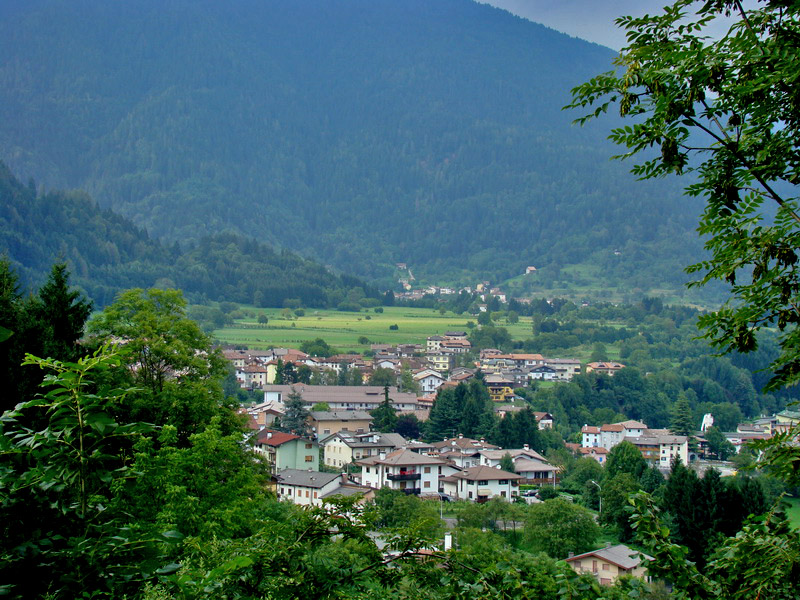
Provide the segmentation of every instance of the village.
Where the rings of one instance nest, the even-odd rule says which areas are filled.
[[[503,448],[484,439],[473,439],[455,431],[451,437],[427,442],[376,427],[374,413],[387,401],[398,416],[408,415],[423,423],[428,419],[438,393],[479,378],[486,387],[497,417],[503,419],[526,408],[526,401],[514,391],[538,381],[565,382],[582,373],[595,372],[611,378],[626,365],[611,361],[582,364],[578,359],[545,357],[539,354],[504,353],[495,349],[483,349],[468,367],[461,358],[474,355],[466,331],[449,331],[428,337],[425,344],[373,345],[371,358],[349,353],[317,358],[295,349],[279,348],[263,351],[224,349],[224,355],[233,365],[239,386],[263,394],[261,401],[240,409],[247,418],[253,448],[270,466],[274,494],[280,499],[302,506],[321,506],[329,498],[358,496],[360,502],[371,502],[377,490],[386,489],[440,502],[463,501],[482,504],[496,499],[527,504],[541,502],[543,488],[555,490],[563,478],[562,468],[526,444],[516,448]],[[704,431],[714,423],[710,414],[699,431],[687,437],[632,420],[583,426],[579,442],[567,442],[563,446],[577,458],[589,458],[604,466],[610,452],[623,441],[633,445],[648,464],[667,474],[676,460],[703,470],[712,466],[727,475],[735,472],[730,464],[715,463]],[[604,583],[614,582],[610,573],[644,575],[638,560],[628,558],[632,551],[623,544],[564,559],[579,572],[601,559]],[[800,422],[800,413],[788,410],[724,434],[734,454],[751,440],[765,439]],[[285,415],[291,397],[300,398],[307,413],[305,436],[274,428]],[[313,385],[296,378],[301,370],[328,374],[327,381],[335,381],[344,373],[360,373],[361,380],[383,385]],[[553,415],[534,410],[536,428],[546,430],[554,427]]]

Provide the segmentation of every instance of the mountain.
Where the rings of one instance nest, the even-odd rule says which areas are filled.
[[[220,233],[200,238],[183,249],[177,244],[169,246],[151,238],[127,219],[99,206],[84,193],[52,191],[38,194],[33,184],[26,186],[16,179],[6,165],[0,162],[0,249],[28,288],[41,284],[55,261],[67,261],[72,271],[72,281],[84,289],[97,305],[102,306],[111,302],[119,291],[132,287],[179,287],[193,300],[230,301],[264,306],[281,307],[287,299],[295,299],[297,305],[317,307],[336,307],[342,303],[357,304],[362,298],[369,297],[377,305],[378,292],[354,277],[331,273],[323,266],[286,251],[277,252],[268,246],[231,233]]]
[[[228,230],[299,252],[346,271],[388,284],[394,277],[394,262],[408,262],[417,277],[471,283],[476,277],[502,280],[537,265],[542,286],[581,281],[596,288],[674,288],[686,279],[681,267],[696,260],[701,246],[693,230],[699,206],[682,197],[675,181],[635,183],[626,166],[609,161],[608,122],[581,128],[570,124],[575,115],[562,111],[571,87],[610,67],[613,52],[470,0],[238,0],[234,4],[205,0],[133,0],[119,4],[97,0],[32,0],[0,3],[0,157],[24,178],[32,175],[49,187],[80,188],[168,245]]]

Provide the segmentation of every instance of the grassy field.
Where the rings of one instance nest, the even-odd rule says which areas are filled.
[[[376,313],[372,310],[358,313],[307,309],[304,316],[287,319],[281,315],[281,309],[246,309],[255,316],[237,320],[234,325],[213,331],[214,337],[226,344],[238,344],[257,349],[272,347],[298,347],[303,341],[320,338],[341,351],[351,350],[361,352],[369,349],[369,344],[359,344],[358,339],[363,336],[371,343],[416,343],[425,344],[426,337],[452,330],[467,330],[467,321],[476,321],[472,315],[440,314],[438,310],[413,308],[385,307],[383,313]],[[531,318],[521,317],[519,323],[509,324],[501,321],[497,324],[507,328],[512,338],[521,340],[531,337]],[[257,319],[259,314],[265,314],[269,320],[266,325],[258,324]],[[397,325],[397,330],[389,330],[391,325]]]

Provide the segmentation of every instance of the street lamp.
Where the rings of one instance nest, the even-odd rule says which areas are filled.
[[[600,484],[599,484],[594,480],[588,480],[597,487],[599,491],[599,510],[598,515],[600,516],[602,513],[602,498],[601,494],[602,492],[602,488]]]

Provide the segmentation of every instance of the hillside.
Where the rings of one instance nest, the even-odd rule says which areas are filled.
[[[282,307],[286,299],[295,299],[300,306],[335,307],[345,301],[378,296],[377,291],[355,278],[331,273],[323,266],[286,251],[276,252],[273,248],[231,233],[208,235],[182,247],[177,244],[169,246],[150,238],[147,233],[108,209],[101,209],[86,193],[53,191],[37,194],[34,184],[23,186],[0,161],[0,253],[6,255],[26,286],[34,286],[41,283],[55,261],[66,260],[72,271],[72,281],[81,286],[99,307],[110,303],[119,291],[132,287],[179,287],[196,301],[214,300],[239,302],[269,307]]]
[[[576,128],[562,108],[572,86],[609,67],[613,52],[469,0],[354,0],[238,1],[233,7],[209,0],[142,1],[110,4],[101,0],[33,0],[0,4],[0,157],[24,178],[32,175],[50,187],[80,188],[169,245],[227,230],[298,251],[341,269],[388,284],[396,261],[412,264],[416,277],[466,282],[478,277],[502,280],[537,265],[544,285],[560,287],[571,265],[587,265],[592,287],[649,289],[678,286],[687,279],[680,268],[696,259],[701,245],[693,230],[697,213],[671,181],[636,185],[624,166],[608,161],[607,125]]]

